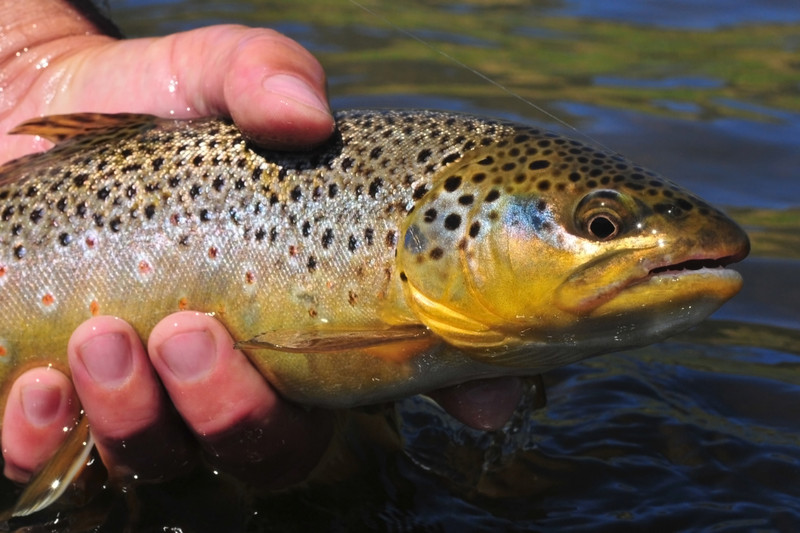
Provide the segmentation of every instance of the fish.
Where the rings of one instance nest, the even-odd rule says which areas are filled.
[[[126,319],[144,340],[160,318],[185,308],[215,315],[227,328],[254,365],[285,398],[303,404],[339,409],[387,401],[478,378],[535,375],[588,357],[656,342],[700,322],[741,289],[742,278],[731,266],[749,253],[748,235],[725,214],[675,183],[616,154],[530,125],[430,110],[352,110],[336,112],[336,130],[325,144],[300,152],[267,150],[252,143],[226,118],[179,120],[132,114],[101,115],[89,113],[43,117],[20,124],[12,133],[40,136],[56,143],[49,151],[22,157],[0,168],[0,380],[5,390],[24,369],[49,364],[67,373],[66,348],[70,333],[89,316],[114,315]]]

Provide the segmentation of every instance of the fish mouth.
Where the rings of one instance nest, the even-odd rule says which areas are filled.
[[[676,261],[672,260],[653,265],[642,265],[647,271],[631,277],[595,309],[593,313],[605,314],[631,310],[644,307],[677,307],[703,301],[706,306],[716,308],[739,292],[743,281],[741,275],[736,271],[727,267],[744,259],[749,254],[749,243],[734,250],[722,250],[718,253],[709,252],[692,254],[687,258]]]
[[[699,257],[695,257],[675,263],[655,267],[650,269],[644,279],[647,279],[665,273],[678,273],[686,271],[696,271],[704,269],[724,269],[730,265],[741,261],[748,255],[749,246],[734,253],[719,258]]]

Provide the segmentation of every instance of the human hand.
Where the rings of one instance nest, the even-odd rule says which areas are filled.
[[[5,132],[27,119],[45,115],[81,112],[141,112],[166,117],[186,118],[216,115],[230,115],[246,135],[261,145],[274,148],[299,149],[323,142],[333,132],[334,122],[326,101],[324,72],[314,57],[297,43],[271,30],[226,25],[214,26],[158,38],[117,40],[99,34],[62,37],[26,48],[23,57],[0,57],[0,69],[14,84],[1,86],[0,99],[0,163],[25,154],[50,148],[49,142],[33,136],[8,136]],[[13,46],[4,46],[2,50],[14,50]],[[43,68],[32,68],[31,65],[47,65]]]

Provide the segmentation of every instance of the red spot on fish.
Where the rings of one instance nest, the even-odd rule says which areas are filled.
[[[184,311],[188,309],[189,305],[188,300],[184,297],[179,300],[178,306],[180,310]]]
[[[252,271],[247,271],[245,274],[245,282],[248,284],[253,284],[255,281],[255,275]]]
[[[53,304],[55,300],[52,294],[48,293],[46,293],[42,298],[42,302],[45,306],[49,306]]]
[[[7,272],[7,267],[4,265],[0,265],[0,277],[3,277]]]
[[[92,300],[89,306],[90,312],[92,316],[98,316],[100,308],[99,309],[99,304],[96,300]]]
[[[208,257],[211,259],[216,259],[218,255],[218,249],[213,246],[208,248]]]
[[[7,355],[8,353],[5,347],[4,346],[0,346],[0,357],[3,357]]]
[[[294,245],[290,245],[289,248],[289,254],[291,257],[295,257],[297,254],[297,250],[295,246]]]
[[[145,260],[141,260],[138,266],[139,273],[143,275],[146,275],[151,273],[152,272],[152,268],[150,264]]]
[[[85,240],[87,247],[91,249],[92,248],[96,245],[96,240],[92,237],[87,237]]]

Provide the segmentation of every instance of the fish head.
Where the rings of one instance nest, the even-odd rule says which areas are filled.
[[[561,364],[589,356],[655,342],[701,321],[741,289],[741,275],[726,267],[744,258],[750,250],[747,234],[723,213],[676,184],[621,157],[554,134],[515,129],[445,171],[438,182],[417,204],[405,224],[397,255],[408,302],[425,324],[452,345],[490,358],[510,353],[514,366],[527,364],[519,354],[530,348],[552,348]]]

